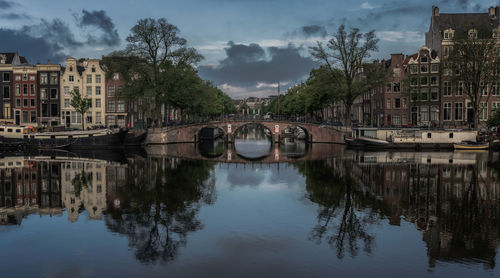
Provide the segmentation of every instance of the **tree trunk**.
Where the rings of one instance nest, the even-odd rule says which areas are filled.
[[[82,113],[82,131],[84,131],[85,130],[84,125],[85,122],[84,113]]]

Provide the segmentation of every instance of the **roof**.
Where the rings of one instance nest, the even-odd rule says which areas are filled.
[[[416,59],[417,59],[418,55],[418,53],[417,53],[410,55],[406,56],[406,58],[404,60],[403,65],[407,65],[411,58]]]
[[[5,64],[20,65],[22,65],[29,64],[28,60],[23,56],[19,56],[18,53],[14,52],[8,52],[6,53],[0,53],[0,55],[5,55],[6,57],[6,59]]]
[[[450,28],[454,30],[466,30],[474,26],[488,26],[494,28],[499,27],[499,20],[491,17],[488,13],[464,13],[450,14],[442,13],[436,16],[433,16],[433,22],[434,30],[442,31]]]

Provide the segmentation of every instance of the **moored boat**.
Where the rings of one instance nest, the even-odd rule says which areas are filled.
[[[463,142],[455,144],[454,145],[454,149],[457,150],[486,150],[489,148],[489,144],[487,143],[481,143],[470,141],[463,141]]]
[[[18,126],[0,125],[0,131],[1,141],[3,145],[17,143],[15,144],[24,143],[27,149],[60,149],[64,148],[69,149],[78,149],[118,147],[123,146],[124,139],[128,131],[127,129],[110,129],[88,130],[45,132],[31,132],[31,130],[27,128]]]

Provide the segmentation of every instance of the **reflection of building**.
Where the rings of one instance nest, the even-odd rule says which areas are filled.
[[[492,167],[488,168],[488,154],[474,153],[368,153],[355,156],[351,172],[359,182],[367,191],[383,200],[390,215],[390,224],[398,225],[401,217],[413,223],[418,230],[422,232],[423,238],[427,245],[430,265],[434,266],[437,261],[445,261],[466,260],[472,262],[482,261],[488,269],[494,266],[500,231],[499,219],[500,211],[500,185],[497,172]]]

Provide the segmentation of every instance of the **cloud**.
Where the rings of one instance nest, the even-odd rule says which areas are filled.
[[[27,57],[31,63],[35,63],[38,61],[45,61],[49,59],[53,62],[62,62],[67,55],[63,52],[63,47],[53,40],[43,37],[35,37],[23,31],[7,29],[0,29],[0,36],[2,39],[2,51],[9,52],[17,52],[21,55]]]
[[[248,45],[229,42],[227,48],[225,48],[226,58],[221,61],[218,66],[200,66],[198,69],[201,76],[217,83],[225,83],[229,86],[244,87],[252,87],[255,89],[259,83],[275,83],[279,81],[285,82],[290,81],[296,81],[306,77],[312,68],[319,66],[311,57],[306,57],[301,55],[302,48],[292,44],[282,47],[270,47],[264,48],[258,44],[253,43]]]
[[[310,37],[319,36],[323,38],[326,37],[327,33],[326,29],[322,26],[316,25],[310,25],[306,26],[303,26],[301,29],[305,37]]]
[[[9,9],[17,5],[15,2],[8,1],[4,0],[0,0],[0,9],[5,9],[3,10]]]
[[[104,10],[94,11],[88,11],[84,9],[81,17],[76,16],[77,22],[80,27],[94,27],[102,31],[102,35],[98,37],[87,33],[88,43],[92,45],[97,45],[116,46],[120,44],[120,38],[116,28],[112,20],[106,13]]]
[[[32,18],[28,15],[23,13],[22,14],[18,13],[9,12],[11,13],[5,13],[0,15],[1,18],[9,20],[27,20]]]
[[[51,21],[49,21],[42,19],[40,25],[22,26],[21,32],[29,34],[34,37],[41,37],[59,44],[64,47],[72,47],[70,48],[80,47],[84,45],[84,43],[76,40],[73,33],[70,29],[68,25],[59,19],[55,19]]]
[[[405,42],[414,43],[421,42],[424,37],[424,33],[422,32],[410,31],[378,31],[376,32],[377,38],[378,38],[382,41],[395,42]]]
[[[360,7],[362,9],[369,9],[369,10],[377,8],[378,7],[374,6],[368,2],[365,2],[361,4]]]

